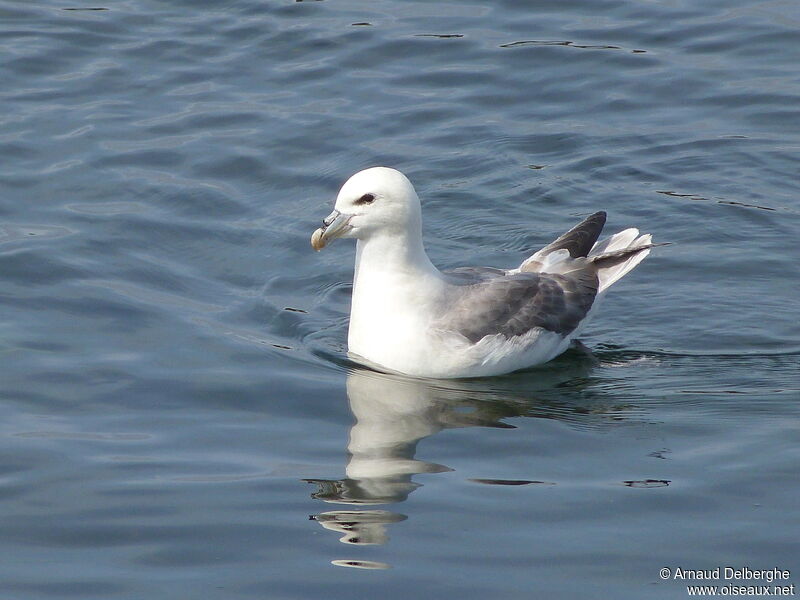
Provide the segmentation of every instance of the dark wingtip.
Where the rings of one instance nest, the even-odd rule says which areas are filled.
[[[585,257],[591,249],[597,240],[605,224],[607,215],[605,211],[598,211],[590,216],[567,232],[552,244],[554,250],[565,248],[573,258],[581,257]]]

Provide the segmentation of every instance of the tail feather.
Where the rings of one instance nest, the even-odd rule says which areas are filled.
[[[594,248],[588,258],[596,268],[599,281],[598,294],[602,293],[610,286],[629,272],[648,256],[651,248],[666,245],[667,243],[653,244],[651,234],[645,234],[637,237],[638,230],[627,230],[616,235],[627,234],[614,241],[615,236],[611,236],[609,244],[600,247],[606,251],[598,253]]]
[[[598,255],[607,252],[611,252],[629,247],[639,236],[639,230],[635,228],[628,228],[604,239],[596,243],[590,251],[588,256]]]
[[[592,215],[550,244],[541,249],[523,262],[520,267],[508,273],[528,272],[566,274],[577,272],[592,266],[598,277],[598,294],[602,294],[605,290],[633,269],[648,256],[651,248],[669,244],[653,244],[651,234],[640,235],[639,229],[630,228],[617,233],[600,241],[596,241],[604,225],[606,216],[604,212],[599,212]]]

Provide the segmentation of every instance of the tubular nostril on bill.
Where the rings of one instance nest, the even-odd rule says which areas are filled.
[[[339,211],[334,210],[330,215],[323,219],[323,227],[329,227],[340,215]]]

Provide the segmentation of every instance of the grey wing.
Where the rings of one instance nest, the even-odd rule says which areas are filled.
[[[448,299],[446,312],[436,325],[444,330],[456,331],[474,343],[489,335],[501,334],[509,339],[526,333],[537,327],[564,335],[571,333],[586,316],[591,307],[597,292],[597,277],[592,270],[572,276],[545,274],[522,273],[510,276],[495,276],[470,285],[462,285],[451,288],[452,297]]]

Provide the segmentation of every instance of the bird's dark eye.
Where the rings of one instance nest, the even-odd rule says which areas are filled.
[[[375,196],[371,193],[367,193],[362,196],[354,202],[357,205],[371,204],[375,200]]]

